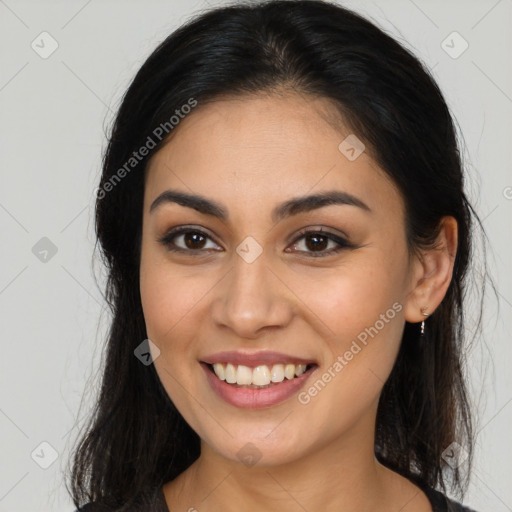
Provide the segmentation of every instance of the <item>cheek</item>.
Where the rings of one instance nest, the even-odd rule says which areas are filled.
[[[189,381],[187,373],[190,369],[185,367],[181,362],[193,358],[194,345],[186,341],[194,338],[197,322],[193,321],[196,306],[200,297],[204,295],[197,283],[194,287],[191,280],[184,279],[183,271],[177,268],[173,268],[168,262],[159,262],[157,258],[153,258],[143,255],[141,262],[140,292],[143,312],[148,338],[158,346],[160,353],[154,362],[155,369],[163,386],[169,397],[180,411],[188,417],[190,413],[189,393],[184,392],[183,383]]]
[[[342,370],[334,373],[344,376],[337,381],[353,391],[359,387],[359,395],[367,385],[367,399],[372,398],[389,375],[398,352],[404,324],[402,297],[402,272],[404,261],[400,251],[395,251],[396,259],[390,264],[379,251],[368,251],[366,257],[358,259],[357,264],[351,265],[347,262],[346,269],[325,277],[325,281],[311,278],[307,304],[329,328],[331,332],[328,343],[329,353],[325,362],[328,366],[341,357]],[[373,374],[376,379],[368,379]]]
[[[317,279],[311,279],[309,289],[307,293],[307,304],[335,334],[345,338],[348,333],[354,334],[375,323],[401,296],[399,287],[392,277],[392,271],[378,268],[373,265],[368,267],[362,266],[352,268],[345,272],[323,277],[321,282]]]
[[[187,317],[193,314],[194,308],[204,293],[196,281],[187,278],[182,269],[173,266],[157,257],[143,253],[141,261],[141,268],[140,287],[141,301],[148,337],[156,342],[162,349],[172,339],[181,339],[176,336],[176,331],[181,330],[186,326]]]
[[[338,275],[335,285],[330,286],[325,293],[317,292],[309,296],[308,305],[319,313],[322,320],[335,334],[326,341],[327,351],[322,370],[300,398],[302,404],[307,403],[312,416],[318,417],[320,425],[329,425],[327,435],[337,436],[341,428],[348,428],[374,406],[394,365],[399,348],[403,327],[402,305],[399,301],[399,289],[391,273],[384,274],[379,267],[373,266]],[[338,421],[333,421],[330,416],[332,409],[343,412]],[[324,385],[319,380],[329,383]]]

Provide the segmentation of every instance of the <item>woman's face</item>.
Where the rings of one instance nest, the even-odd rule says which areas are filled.
[[[144,199],[141,268],[141,296],[148,337],[161,351],[154,363],[164,388],[184,418],[213,452],[230,460],[273,465],[294,461],[328,447],[359,446],[358,437],[373,441],[375,416],[379,395],[396,359],[404,324],[404,311],[415,276],[406,246],[403,202],[396,188],[367,153],[354,146],[349,131],[342,133],[326,121],[327,101],[291,95],[228,99],[199,106],[180,123],[169,142],[153,158],[147,170]],[[306,197],[338,193],[337,201],[323,202]],[[160,240],[172,231],[185,226],[188,231],[167,239],[167,248]],[[189,206],[175,196],[161,197],[165,191],[183,194]]]

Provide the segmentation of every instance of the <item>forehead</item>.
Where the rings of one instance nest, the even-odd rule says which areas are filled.
[[[332,103],[325,99],[289,94],[285,95],[249,96],[222,99],[196,107],[176,128],[169,140],[153,157],[147,168],[145,198],[145,212],[149,208],[148,203],[168,187],[209,196],[214,195],[228,204],[242,197],[249,204],[263,206],[262,199],[265,203],[282,201],[284,196],[297,196],[312,192],[336,188],[358,196],[365,201],[380,202],[401,201],[395,186],[366,151],[351,162],[338,147],[351,133],[341,123]]]

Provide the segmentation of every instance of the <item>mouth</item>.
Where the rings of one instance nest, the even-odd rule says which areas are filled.
[[[226,362],[209,363],[202,360],[200,363],[210,387],[218,397],[229,404],[239,408],[254,409],[273,406],[283,402],[299,391],[319,366],[315,363],[290,363],[260,364],[254,367]]]
[[[264,389],[275,386],[285,381],[293,380],[311,371],[317,366],[315,363],[305,364],[282,363],[271,365],[261,365],[254,367],[229,363],[204,363],[210,371],[220,380],[236,388],[249,389]]]

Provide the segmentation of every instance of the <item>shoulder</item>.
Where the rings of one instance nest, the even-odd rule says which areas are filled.
[[[74,512],[116,512],[117,509],[114,509],[103,504],[98,502],[90,502],[75,510]],[[130,511],[125,511],[128,512]]]
[[[423,488],[424,491],[431,502],[433,508],[433,512],[478,512],[450,499],[440,492],[436,490],[432,489],[427,489]]]
[[[101,503],[95,502],[90,502],[75,510],[74,512],[117,512],[121,510],[124,512],[169,512],[165,499],[162,488],[159,486],[139,495],[136,503],[129,507],[113,508]]]
[[[108,508],[103,505],[92,502],[89,503],[75,510],[74,512],[112,512],[112,509]]]
[[[149,504],[142,504],[119,508],[112,508],[99,503],[91,502],[75,510],[74,512],[140,512],[168,512],[168,509],[155,508]]]

